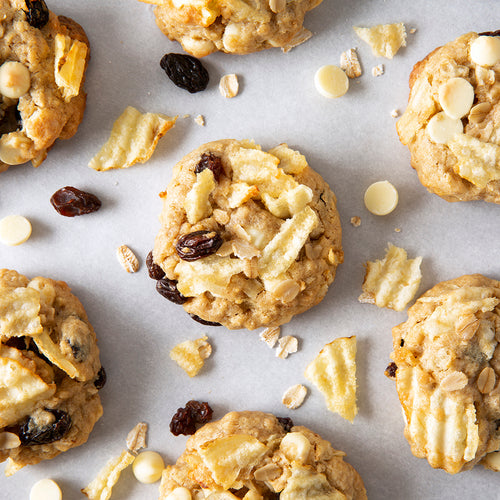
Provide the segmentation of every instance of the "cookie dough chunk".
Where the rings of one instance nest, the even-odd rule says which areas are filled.
[[[11,475],[24,466],[52,458],[62,452],[86,442],[93,426],[103,413],[98,390],[105,384],[105,373],[100,364],[95,333],[80,302],[71,292],[66,283],[40,277],[30,280],[14,271],[2,269],[0,273],[0,461],[9,460],[4,473]]]
[[[251,2],[247,0],[141,0],[150,3],[156,4],[155,13],[157,25],[170,39],[180,42],[185,51],[197,57],[202,57],[216,51],[239,54],[246,54],[274,47],[280,47],[286,51],[310,38],[313,34],[302,26],[306,12],[319,5],[322,0],[265,0],[257,2]]]
[[[282,144],[266,153],[250,141],[222,140],[203,145],[181,160],[174,168],[173,179],[162,196],[164,205],[160,219],[161,228],[154,245],[154,262],[162,268],[166,276],[158,282],[157,290],[175,303],[181,303],[187,312],[205,321],[219,323],[231,329],[245,328],[254,329],[263,326],[278,326],[321,301],[334,278],[337,265],[342,262],[341,229],[334,195],[324,180],[309,167],[304,156]]]
[[[408,320],[393,329],[393,352],[391,356],[397,367],[395,373],[396,385],[406,422],[405,435],[415,456],[427,459],[432,467],[441,468],[452,474],[471,468],[485,456],[500,449],[500,384],[500,282],[477,274],[465,276],[438,284],[421,296],[408,311]]]
[[[307,499],[360,500],[367,498],[363,482],[354,468],[343,460],[345,453],[334,449],[327,441],[303,426],[292,426],[289,419],[282,419],[283,424],[274,416],[265,412],[229,412],[221,420],[207,424],[196,432],[187,442],[186,449],[174,466],[168,466],[163,472],[160,490],[160,500],[208,498],[212,500],[221,499],[235,499],[260,500],[278,498],[285,500]]]
[[[473,32],[464,35],[432,52],[415,66],[410,76],[410,93],[408,107],[396,125],[401,142],[409,147],[411,154],[411,163],[424,187],[448,201],[484,200],[500,204],[500,33],[478,34]]]
[[[0,6],[0,172],[7,170],[9,166],[31,162],[37,168],[46,157],[48,151],[57,138],[67,139],[74,135],[83,117],[86,95],[83,90],[84,74],[89,58],[89,42],[81,26],[69,18],[49,12],[43,0],[4,0]]]

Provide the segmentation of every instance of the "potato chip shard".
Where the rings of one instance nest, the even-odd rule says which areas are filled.
[[[80,491],[91,500],[109,500],[112,493],[112,489],[117,482],[122,471],[132,464],[135,458],[134,455],[125,450],[123,450],[120,456],[109,460],[104,467],[98,474],[96,478],[85,488]]]
[[[422,261],[422,257],[418,257],[414,259],[407,259],[407,254],[405,250],[389,243],[384,259],[366,263],[366,273],[362,287],[363,293],[358,299],[361,303],[371,303],[381,307],[387,307],[398,311],[402,311],[415,295],[418,289],[421,279],[420,265]]]
[[[370,46],[374,55],[378,57],[385,57],[389,59],[393,58],[400,48],[406,46],[406,31],[404,23],[394,23],[392,24],[381,24],[370,28],[352,27],[358,36]]]
[[[18,287],[20,288],[5,288],[0,291],[0,338],[7,338],[16,336],[33,335],[40,334],[43,330],[39,316],[40,308],[40,295],[38,291],[31,288]]]
[[[308,165],[305,156],[299,152],[289,148],[286,143],[283,143],[269,150],[269,154],[277,157],[280,161],[279,165],[286,174],[300,174]]]
[[[496,144],[483,142],[476,138],[465,134],[456,134],[452,140],[447,143],[448,146],[457,159],[457,163],[453,167],[457,174],[480,188],[484,188],[491,181],[500,180],[500,146]]]
[[[185,341],[176,345],[170,352],[170,358],[174,361],[191,377],[196,376],[204,365],[204,360],[208,358],[211,354],[212,350],[211,346],[208,342],[208,337],[206,336],[199,339]]]
[[[28,414],[35,408],[39,401],[50,397],[56,392],[55,384],[46,384],[38,375],[34,373],[17,361],[9,358],[1,357],[0,360],[0,428],[10,425],[15,423]]]
[[[216,186],[213,172],[207,168],[196,175],[196,180],[191,189],[187,194],[184,203],[184,207],[187,217],[189,224],[195,224],[202,219],[211,215],[212,213],[212,207],[209,200],[209,196]]]
[[[68,102],[75,96],[79,94],[86,64],[88,48],[86,44],[78,40],[71,39],[70,37],[62,34],[56,34],[55,39],[55,61],[54,74],[56,83],[60,89],[64,99]]]
[[[311,382],[323,393],[329,410],[352,422],[358,411],[356,403],[356,336],[339,338],[324,346],[316,358],[306,368],[304,376]]]
[[[97,154],[89,161],[89,167],[99,171],[104,171],[117,168],[127,168],[138,162],[145,163],[152,155],[160,138],[175,125],[177,118],[155,113],[142,113],[133,107],[129,105],[113,125],[110,137]]]

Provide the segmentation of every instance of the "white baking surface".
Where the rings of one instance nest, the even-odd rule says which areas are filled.
[[[158,65],[165,52],[181,52],[180,46],[164,37],[156,26],[151,6],[134,0],[47,0],[51,10],[81,22],[91,42],[92,54],[86,82],[88,102],[84,120],[75,138],[57,143],[41,167],[17,166],[0,175],[0,217],[20,213],[31,220],[34,232],[28,242],[18,247],[0,246],[0,267],[13,268],[31,277],[39,275],[67,281],[83,303],[96,330],[109,382],[101,392],[104,414],[85,445],[0,480],[0,499],[28,499],[31,486],[40,478],[51,477],[60,484],[65,500],[83,498],[79,490],[92,480],[107,460],[120,454],[128,431],[139,421],[149,422],[149,448],[160,452],[167,463],[173,463],[184,448],[185,438],[171,436],[167,426],[175,410],[192,398],[209,401],[217,419],[230,410],[263,410],[287,417],[316,431],[343,451],[362,476],[370,499],[499,499],[500,476],[481,467],[455,476],[431,468],[426,460],[414,458],[403,434],[403,421],[394,383],[383,375],[391,350],[391,328],[406,319],[406,314],[358,303],[365,261],[383,257],[387,242],[406,248],[410,256],[423,255],[421,293],[440,281],[475,271],[499,279],[500,206],[480,202],[451,204],[426,191],[409,165],[409,151],[398,142],[392,109],[404,110],[408,94],[408,76],[413,65],[434,48],[466,32],[500,29],[500,15],[496,0],[326,0],[307,16],[306,25],[316,36],[286,55],[275,49],[241,57],[216,53],[203,59],[212,79],[206,91],[192,95],[174,86]],[[282,333],[299,337],[299,351],[283,361],[253,332],[206,327],[192,321],[182,308],[160,297],[146,273],[145,259],[159,226],[160,200],[157,195],[169,182],[174,163],[202,143],[227,138],[252,138],[266,149],[284,141],[306,155],[311,166],[327,180],[337,196],[342,223],[345,259],[323,303],[283,326]],[[143,110],[180,115],[177,125],[162,140],[150,162],[127,169],[95,173],[86,164],[105,141],[116,118],[130,104]],[[327,410],[322,396],[303,376],[304,369],[327,341],[356,334],[358,341],[358,415],[352,424]],[[332,101],[319,95],[313,85],[314,72],[323,64],[338,64],[341,51],[357,46],[365,74],[353,81],[346,96]],[[369,47],[357,38],[351,27],[402,21],[417,32],[408,35],[408,44],[391,60],[374,58]],[[104,204],[97,213],[74,218],[60,217],[48,202],[51,194],[67,184],[97,194]],[[180,341],[196,338],[208,334],[214,352],[197,378],[190,379],[169,357],[169,350]],[[378,180],[390,180],[400,192],[399,206],[388,217],[373,216],[363,206],[363,194],[367,186]],[[129,500],[157,499],[159,486],[138,484],[130,468],[123,473],[111,498]],[[292,411],[281,405],[282,392],[295,383],[304,383],[311,390],[302,408]],[[115,250],[125,243],[140,257],[141,270],[133,275],[127,274],[116,261]],[[220,96],[217,83],[222,75],[235,72],[240,78],[240,94],[231,101]],[[374,78],[371,67],[383,63],[385,75]],[[192,121],[199,113],[206,117],[205,128]],[[352,216],[361,216],[361,226],[355,229],[349,222]]]

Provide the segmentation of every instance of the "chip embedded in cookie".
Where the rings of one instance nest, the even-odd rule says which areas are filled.
[[[246,54],[274,47],[281,47],[285,52],[309,39],[313,34],[302,25],[306,13],[320,4],[322,0],[265,0],[261,2],[247,2],[239,0],[140,0],[156,5],[155,12],[157,24],[164,34],[180,43],[185,51],[197,57],[202,57],[217,51],[238,54]]]
[[[343,460],[345,453],[334,449],[331,444],[304,426],[285,427],[275,415],[254,411],[228,413],[221,420],[207,424],[197,431],[187,442],[186,449],[175,465],[168,466],[163,472],[160,490],[160,500],[172,500],[182,498],[236,499],[240,498],[262,500],[279,496],[280,499],[291,500],[303,498],[314,499],[362,500],[367,498],[363,482],[354,468]]]
[[[0,172],[7,170],[9,166],[21,164],[31,161],[34,167],[39,166],[47,156],[47,152],[58,138],[67,139],[74,135],[83,117],[86,95],[83,90],[84,76],[90,55],[89,42],[81,26],[69,18],[56,15],[48,10],[44,1],[4,0],[0,8],[2,35],[0,42],[3,63],[0,67]]]
[[[449,201],[483,200],[500,204],[500,130],[498,124],[500,109],[500,37],[498,33],[482,34],[471,32],[433,51],[425,58],[416,64],[410,76],[410,94],[407,109],[396,125],[401,142],[409,147],[411,154],[411,163],[423,185],[430,191]]]
[[[98,391],[105,383],[105,373],[100,364],[95,333],[81,304],[64,282],[38,277],[30,280],[14,271],[2,269],[0,274],[0,435],[10,437],[0,441],[0,462],[8,460],[4,474],[11,475],[24,466],[54,457],[61,452],[84,443],[96,422],[103,413]],[[24,333],[18,331],[20,327],[24,328]]]
[[[478,274],[468,275],[438,284],[421,296],[408,311],[408,321],[393,328],[393,352],[391,356],[395,364],[391,372],[395,377],[397,389],[405,418],[405,435],[415,456],[427,459],[432,467],[441,468],[452,474],[471,468],[488,454],[500,449],[500,385],[498,381],[500,374],[500,282]]]
[[[154,243],[154,262],[162,268],[166,276],[161,281],[160,293],[176,303],[181,304],[187,312],[206,321],[221,324],[231,329],[245,328],[254,329],[263,326],[278,326],[320,302],[334,279],[337,266],[343,261],[340,222],[334,195],[324,180],[309,167],[304,156],[283,144],[267,152],[249,141],[223,140],[203,145],[180,161],[174,168],[173,179],[162,196],[164,205],[160,219],[161,228]],[[166,286],[170,293],[162,293]]]

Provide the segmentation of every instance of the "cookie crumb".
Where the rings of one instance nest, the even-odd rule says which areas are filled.
[[[239,90],[239,85],[238,78],[236,74],[228,74],[223,76],[220,80],[219,85],[219,90],[222,96],[226,98],[233,98],[238,94]]]
[[[397,233],[400,233],[401,232],[401,228],[396,228],[393,230]]]
[[[200,114],[199,116],[198,114],[194,120],[194,122],[200,126],[205,126],[205,121],[204,116]]]
[[[374,77],[378,77],[383,75],[385,71],[385,68],[383,64],[380,64],[372,68],[372,74]]]
[[[353,227],[359,227],[361,224],[361,218],[358,216],[353,216],[352,218],[351,216],[350,222]]]
[[[277,349],[276,356],[282,359],[286,359],[289,354],[297,352],[298,348],[298,341],[296,337],[290,336],[284,336],[278,340],[279,345]]]
[[[346,75],[350,78],[354,78],[358,77],[362,75],[362,71],[358,56],[355,48],[351,48],[341,54],[340,61],[340,65],[341,69],[345,71]]]
[[[398,109],[393,109],[391,112],[391,117],[395,118],[399,117],[400,113]]]
[[[416,28],[411,28],[409,31],[410,34],[414,34],[417,30]]]
[[[304,401],[307,394],[307,388],[303,385],[297,384],[288,388],[283,395],[282,402],[287,408],[291,409],[295,409],[301,406]]]

